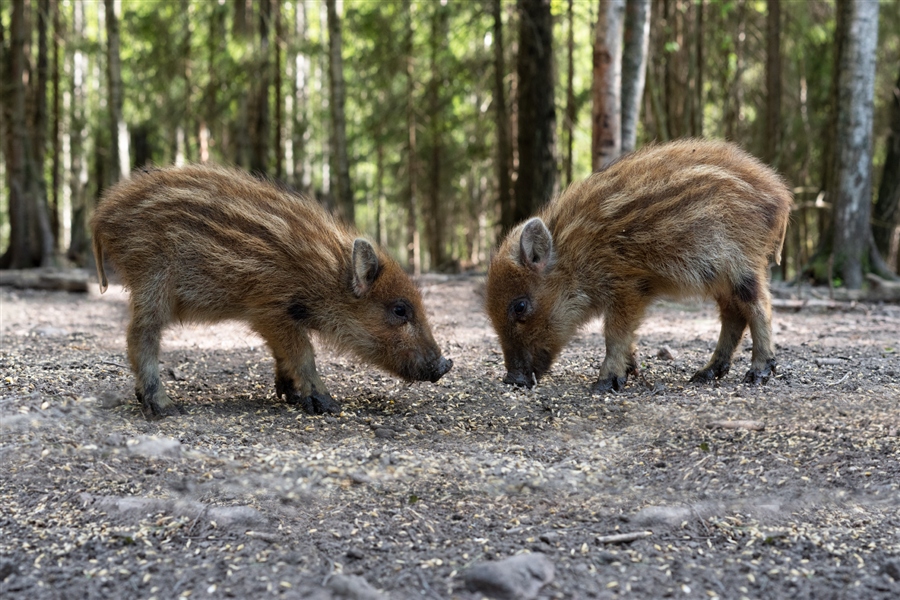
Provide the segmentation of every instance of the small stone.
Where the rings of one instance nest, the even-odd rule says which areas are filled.
[[[882,572],[887,575],[896,582],[900,582],[900,559],[893,559],[895,560],[890,560],[884,563],[882,567]]]
[[[540,540],[547,544],[552,545],[556,544],[559,540],[559,534],[554,531],[547,531],[549,532],[542,533],[539,537]]]
[[[468,590],[502,600],[531,600],[535,598],[542,587],[553,580],[555,573],[554,565],[543,553],[520,554],[497,562],[486,562],[475,565],[465,575],[465,583]]]
[[[395,435],[395,431],[392,429],[384,427],[378,427],[374,433],[376,438],[385,439],[392,439]]]
[[[370,585],[364,578],[357,576],[349,576],[338,573],[330,577],[327,586],[338,598],[344,598],[350,600],[385,600],[387,596]]]
[[[177,381],[181,381],[185,379],[184,373],[179,369],[175,367],[169,367],[169,373],[173,379],[173,380]]]
[[[350,547],[346,553],[346,556],[351,559],[358,560],[364,558],[365,554],[359,549],[354,547]]]
[[[143,456],[156,458],[163,457],[173,458],[179,456],[181,451],[181,443],[177,440],[169,438],[157,438],[149,437],[140,439],[138,443],[129,447],[131,453]]]
[[[657,354],[657,358],[668,361],[672,361],[677,357],[677,353],[668,346],[663,346],[658,350]]]
[[[18,565],[10,561],[3,560],[5,561],[0,561],[0,581],[4,581],[11,575],[18,572]]]

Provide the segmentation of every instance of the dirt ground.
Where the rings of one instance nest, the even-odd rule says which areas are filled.
[[[167,388],[186,414],[148,421],[134,399],[124,340],[128,295],[115,286],[103,296],[0,288],[0,594],[4,598],[446,598],[473,600],[484,595],[465,589],[464,576],[473,566],[523,553],[544,553],[556,573],[537,598],[899,598],[900,584],[900,306],[865,304],[774,313],[779,375],[761,388],[739,383],[750,359],[747,338],[728,377],[714,386],[690,385],[687,378],[709,357],[718,335],[717,317],[711,303],[664,303],[654,306],[640,332],[644,381],[630,381],[624,392],[600,397],[588,393],[604,353],[600,322],[584,328],[539,386],[528,392],[503,385],[502,355],[479,305],[477,277],[430,277],[420,281],[437,340],[456,366],[436,384],[409,384],[319,347],[318,368],[344,410],[337,416],[310,416],[274,397],[273,362],[259,338],[239,324],[175,327],[166,333],[161,361]],[[615,543],[606,536],[634,533],[634,541]]]

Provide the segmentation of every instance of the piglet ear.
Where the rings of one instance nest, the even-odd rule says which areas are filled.
[[[377,255],[374,248],[366,239],[359,238],[354,241],[352,254],[353,274],[353,280],[352,285],[354,294],[359,298],[368,292],[378,276],[380,269]]]
[[[523,227],[520,239],[520,249],[519,260],[521,264],[539,273],[543,272],[552,261],[553,255],[553,247],[552,236],[549,230],[540,218],[535,217],[526,222]]]

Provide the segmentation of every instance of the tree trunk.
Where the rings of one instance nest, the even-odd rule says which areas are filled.
[[[35,164],[34,137],[27,127],[26,96],[28,91],[25,84],[27,25],[25,0],[14,0],[12,6],[8,63],[3,65],[9,72],[4,74],[4,81],[10,82],[0,94],[3,101],[3,130],[5,137],[3,150],[6,157],[9,186],[10,246],[0,260],[0,268],[27,268],[52,264],[54,244],[43,189],[43,171]],[[46,31],[44,35],[44,55],[46,52]],[[35,115],[38,120],[47,118]],[[38,90],[39,95],[46,90]]]
[[[418,173],[416,135],[417,120],[415,110],[414,89],[415,91],[414,70],[413,18],[412,14],[413,6],[410,1],[406,0],[404,12],[407,14],[406,65],[407,91],[407,118],[408,146],[407,151],[408,171],[407,240],[407,255],[408,269],[415,275],[419,275],[421,271],[419,232],[417,226],[417,187],[416,182]]]
[[[725,137],[729,140],[740,140],[740,124],[743,112],[743,74],[745,66],[745,59],[744,54],[746,30],[745,5],[746,0],[737,0],[736,16],[737,20],[737,35],[734,43],[735,63],[735,69],[731,81],[727,83],[725,121]]]
[[[441,89],[443,85],[443,76],[439,62],[446,35],[447,18],[445,8],[439,3],[432,3],[432,28],[430,42],[430,66],[431,76],[428,91],[430,143],[431,147],[429,173],[428,210],[427,229],[431,271],[440,271],[445,263],[443,233],[444,222],[441,207],[441,155],[443,140],[443,123],[445,119],[442,109]]]
[[[331,103],[332,131],[332,142],[336,196],[336,211],[339,217],[348,224],[353,224],[355,220],[353,194],[350,185],[349,162],[346,133],[345,108],[345,93],[342,58],[341,22],[336,9],[336,0],[326,0],[329,44],[329,76]]]
[[[511,174],[511,161],[510,119],[507,104],[505,78],[506,74],[504,56],[503,28],[501,6],[501,0],[492,0],[491,7],[493,20],[494,54],[494,95],[493,102],[495,109],[497,136],[497,160],[498,198],[500,213],[501,234],[505,233],[515,225],[515,217],[512,193]]]
[[[650,0],[627,0],[625,18],[623,58],[622,62],[621,133],[621,153],[632,152],[636,146],[637,130],[646,77],[649,43],[649,31],[651,4]]]
[[[781,57],[780,40],[781,36],[780,17],[780,0],[769,0],[767,4],[767,24],[766,87],[766,105],[764,151],[764,160],[773,167],[777,168],[780,148],[781,128]]]
[[[108,173],[110,180],[106,183],[110,185],[128,176],[130,169],[129,146],[128,130],[122,115],[123,105],[123,95],[121,74],[119,24],[118,12],[121,8],[121,0],[104,0],[107,40],[107,70],[109,101],[108,101],[110,120],[110,153],[111,161]]]
[[[284,126],[282,84],[282,47],[284,36],[282,21],[282,10],[280,0],[272,0],[275,23],[274,68],[274,122],[273,126],[275,139],[273,144],[275,149],[275,177],[279,180],[283,179],[284,173],[284,155],[283,130]]]
[[[622,147],[621,140],[622,124],[621,116],[622,64],[622,47],[625,0],[600,0],[593,50],[592,121],[592,167],[594,171],[604,168],[621,155]]]
[[[182,164],[192,160],[190,145],[190,134],[193,130],[191,123],[193,115],[191,104],[192,73],[191,44],[192,3],[187,0],[181,0],[181,13],[182,21],[181,44],[182,75],[184,82],[184,89],[182,101],[182,112],[177,129],[177,153],[176,164]]]
[[[890,110],[889,125],[890,130],[886,140],[886,156],[877,198],[873,211],[873,234],[877,249],[886,259],[888,265],[892,270],[897,271],[900,261],[898,254],[898,233],[900,233],[900,74],[892,91],[892,101]]]
[[[840,59],[837,141],[838,181],[834,206],[834,243],[835,271],[840,273],[846,287],[859,290],[863,282],[863,273],[869,248],[870,230],[869,220],[872,200],[871,156],[874,103],[875,54],[878,30],[878,3],[839,0],[838,9],[847,15],[847,35]]]
[[[552,21],[550,0],[518,0],[520,19],[519,49],[517,65],[518,81],[518,135],[519,161],[518,176],[515,188],[515,222],[525,220],[556,193],[556,167],[554,154],[556,123],[553,93],[554,79],[552,44]]]
[[[53,33],[51,79],[53,103],[52,114],[52,128],[51,133],[52,141],[51,183],[50,188],[49,201],[51,228],[55,242],[54,252],[60,247],[61,243],[62,230],[60,218],[60,200],[59,196],[60,184],[60,171],[62,151],[61,144],[61,101],[62,95],[60,85],[60,41],[63,35],[59,3],[54,1],[50,8],[52,12]]]
[[[310,78],[310,60],[306,53],[305,46],[307,39],[307,25],[306,2],[300,2],[296,4],[295,23],[295,44],[298,49],[293,62],[294,67],[293,90],[294,114],[292,118],[293,126],[291,142],[294,171],[293,178],[294,184],[306,193],[310,193],[312,186],[312,168],[309,148],[311,137],[308,115],[309,111],[309,97],[307,90]]]
[[[564,186],[571,185],[573,178],[574,123],[576,116],[574,85],[574,13],[573,0],[567,0],[567,23],[568,27],[567,40],[566,101],[563,124],[563,129],[565,138],[564,175]]]
[[[696,21],[696,38],[695,42],[696,72],[695,102],[696,104],[695,118],[693,132],[698,137],[703,137],[704,133],[704,112],[705,104],[704,81],[705,68],[704,47],[704,15],[705,11],[704,4],[704,0],[698,0],[696,7],[697,14]]]
[[[88,64],[87,56],[84,50],[85,23],[84,6],[83,2],[73,2],[73,13],[71,43],[73,49],[70,103],[69,148],[70,157],[69,178],[71,210],[71,235],[70,244],[66,254],[67,258],[78,264],[83,264],[86,255],[88,238],[87,231],[87,183],[88,179],[87,162],[84,157],[83,141],[86,134],[86,119],[85,115],[86,95],[86,79]]]
[[[256,84],[253,102],[252,118],[250,127],[251,141],[250,170],[257,173],[265,174],[269,173],[269,135],[270,131],[269,104],[270,69],[269,54],[269,25],[271,21],[271,0],[261,0],[259,4],[259,31],[260,37],[255,64],[257,71],[254,78]]]
[[[211,159],[211,149],[214,139],[214,135],[211,129],[213,123],[217,123],[218,109],[217,90],[220,84],[215,61],[223,50],[223,44],[225,37],[225,22],[227,7],[214,2],[211,8],[207,46],[207,60],[209,75],[209,81],[204,96],[203,116],[199,125],[199,159],[201,163],[208,163]]]

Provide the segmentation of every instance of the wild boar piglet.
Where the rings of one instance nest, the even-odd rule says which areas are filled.
[[[775,355],[771,332],[771,305],[768,278],[769,256],[779,262],[793,196],[778,174],[732,143],[688,139],[670,143],[646,146],[570,187],[536,216],[511,230],[490,262],[486,283],[485,306],[503,350],[508,383],[531,387],[548,369],[582,324],[602,315],[607,350],[593,391],[619,390],[638,369],[635,333],[649,304],[658,297],[707,296],[717,301],[721,320],[720,338],[710,361],[691,378],[704,383],[728,374],[734,353],[748,324],[753,341],[751,365],[743,380],[749,383],[766,381],[775,371]]]
[[[92,218],[94,250],[102,292],[108,286],[102,258],[107,257],[130,292],[131,318],[127,333],[128,354],[135,377],[136,395],[148,412],[160,415],[178,412],[161,384],[158,362],[162,330],[172,322],[213,322],[230,319],[244,321],[265,340],[275,358],[275,393],[312,414],[341,411],[317,372],[309,333],[315,330],[323,341],[407,380],[436,381],[453,366],[435,344],[418,289],[395,260],[328,214],[320,205],[235,169],[194,165],[138,172],[107,191]]]

